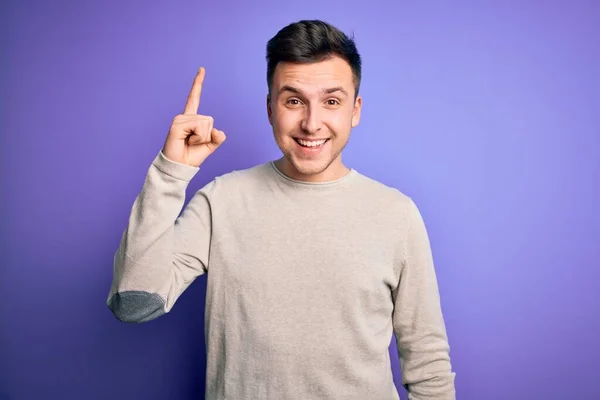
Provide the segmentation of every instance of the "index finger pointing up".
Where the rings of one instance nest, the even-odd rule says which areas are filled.
[[[194,81],[188,97],[184,111],[184,114],[197,114],[199,108],[201,92],[204,79],[205,75],[205,69],[202,67],[200,67]]]

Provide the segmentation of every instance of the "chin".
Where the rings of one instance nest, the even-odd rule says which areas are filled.
[[[333,160],[329,159],[317,159],[313,160],[299,159],[292,156],[287,156],[288,160],[298,174],[305,176],[312,176],[320,174],[327,170],[330,165],[331,165]]]

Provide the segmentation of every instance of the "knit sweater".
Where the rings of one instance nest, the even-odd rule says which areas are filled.
[[[339,180],[315,184],[290,179],[271,162],[217,176],[194,194],[184,208],[188,184],[201,169],[171,161],[160,151],[150,166],[142,188],[134,202],[127,225],[114,258],[113,279],[106,304],[121,322],[147,322],[169,312],[185,289],[200,275],[207,275],[205,337],[207,353],[206,390],[207,400],[307,400],[316,399],[395,400],[399,398],[392,376],[389,352],[390,339],[396,337],[403,382],[411,400],[455,400],[454,377],[429,238],[421,214],[410,196],[366,176],[353,169]]]

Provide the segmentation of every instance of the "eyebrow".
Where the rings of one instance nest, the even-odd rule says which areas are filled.
[[[337,92],[341,92],[343,94],[348,98],[348,94],[346,90],[341,87],[331,87],[333,88],[328,88],[323,90],[322,93],[325,94],[329,94]],[[302,94],[302,91],[299,89],[289,85],[284,85],[279,89],[279,93],[281,93],[287,91],[292,92],[298,94]]]

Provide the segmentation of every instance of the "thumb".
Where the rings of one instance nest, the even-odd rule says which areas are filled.
[[[204,143],[203,150],[208,152],[205,156],[207,156],[211,154],[225,141],[226,137],[223,131],[213,128],[211,132],[210,142]]]
[[[226,140],[226,136],[224,132],[220,130],[213,128],[211,131],[211,143],[214,147],[215,148],[219,146]]]

